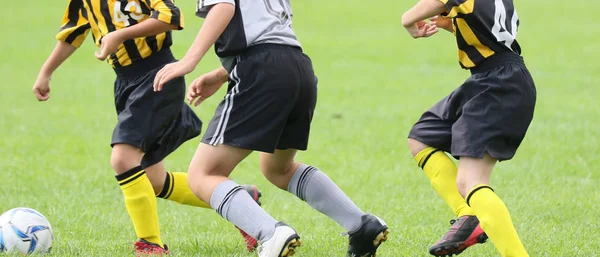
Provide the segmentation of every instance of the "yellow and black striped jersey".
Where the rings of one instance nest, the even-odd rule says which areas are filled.
[[[183,16],[172,0],[69,0],[63,17],[62,26],[56,38],[61,41],[68,43],[76,47],[80,46],[91,29],[95,44],[99,46],[102,37],[113,31],[135,25],[149,18],[154,18],[166,23],[174,25],[183,30],[184,23]],[[153,53],[172,45],[171,31],[153,36],[126,40],[119,47],[117,53],[110,56],[107,61],[116,68],[130,65],[149,56]]]
[[[481,63],[485,59],[497,53],[511,51],[521,55],[521,49],[516,39],[519,22],[518,16],[513,4],[513,0],[438,0],[445,4],[447,12],[441,15],[453,19],[454,28],[458,49],[458,56],[461,66],[466,69],[474,67]]]

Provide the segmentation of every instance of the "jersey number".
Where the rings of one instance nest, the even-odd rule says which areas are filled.
[[[517,28],[518,16],[515,8],[514,12],[513,12],[510,25],[511,31],[509,32],[507,28],[507,12],[503,0],[495,0],[495,7],[494,24],[492,28],[492,33],[496,38],[498,42],[503,42],[508,48],[512,50],[512,45],[516,38],[517,34]]]
[[[292,15],[290,9],[284,2],[285,1],[279,1],[281,6],[282,11],[275,10],[271,4],[271,0],[263,0],[268,13],[276,17],[280,20],[281,24],[287,24],[291,23]]]
[[[126,25],[124,26],[128,26],[131,24],[130,23],[129,19],[133,19],[137,21],[141,20],[146,15],[142,14],[142,9],[139,3],[135,1],[128,2],[128,4],[126,5],[124,10],[130,12],[129,15],[125,14],[121,11],[122,9],[122,5],[120,1],[115,1],[114,6],[113,18],[115,22],[122,22]]]

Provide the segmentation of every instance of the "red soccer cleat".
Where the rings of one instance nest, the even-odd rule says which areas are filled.
[[[484,243],[488,238],[484,231],[480,228],[479,221],[476,216],[463,216],[451,221],[451,227],[447,233],[440,240],[430,247],[430,254],[437,256],[447,256],[458,255],[468,248],[478,243]]]
[[[162,247],[157,244],[151,243],[143,239],[138,240],[134,245],[136,257],[140,257],[159,256],[163,256],[169,254],[169,251],[167,245],[165,245]]]

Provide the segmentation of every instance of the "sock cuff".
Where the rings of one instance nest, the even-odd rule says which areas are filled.
[[[471,191],[467,194],[466,201],[467,205],[471,206],[470,205],[470,200],[473,195],[478,191],[484,189],[488,189],[494,192],[493,187],[492,189],[489,185],[481,184],[480,184],[472,188]]]
[[[243,189],[241,186],[232,180],[226,180],[218,185],[214,190],[211,196],[210,201],[211,206],[218,214],[227,219],[226,214],[224,211],[224,206],[226,206],[229,200],[231,200],[235,194]]]
[[[116,179],[120,186],[123,186],[130,183],[135,180],[144,175],[145,175],[145,171],[143,170],[141,166],[137,166],[121,174],[115,176]]]
[[[163,188],[160,193],[156,195],[157,197],[165,199],[168,199],[171,195],[172,194],[175,187],[174,184],[174,177],[172,173],[170,172],[166,172],[166,176]]]
[[[296,170],[291,179],[288,185],[288,191],[294,194],[299,198],[305,202],[306,185],[307,187],[308,182],[314,173],[319,170],[314,167],[303,164],[301,164]]]
[[[430,158],[437,152],[439,152],[443,150],[432,147],[427,147],[427,148],[418,153],[414,158],[420,168],[423,169]]]

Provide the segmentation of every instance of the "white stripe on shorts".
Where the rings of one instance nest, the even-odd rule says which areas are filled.
[[[218,125],[215,131],[209,144],[214,146],[223,143],[224,132],[226,129],[227,125],[233,105],[233,102],[235,94],[239,93],[239,85],[241,81],[237,75],[237,64],[232,70],[230,75],[230,79],[236,84],[231,90],[225,97],[225,102]]]

